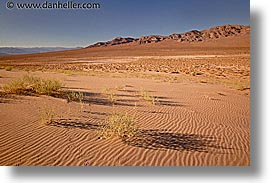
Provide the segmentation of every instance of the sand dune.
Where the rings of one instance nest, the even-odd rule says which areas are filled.
[[[0,56],[0,87],[27,74],[45,79],[52,78],[60,80],[64,83],[63,90],[81,91],[85,95],[82,102],[71,102],[63,95],[55,95],[51,97],[42,95],[34,96],[5,95],[0,92],[0,165],[82,166],[231,166],[248,166],[250,162],[250,52],[249,27],[245,28],[245,34],[238,34],[238,28],[228,35],[227,29],[220,27],[209,32],[201,33],[195,31],[180,35],[174,35],[164,40],[155,43],[137,44],[128,43],[113,46],[95,47],[76,50],[26,55]],[[98,132],[109,116],[117,113],[126,113],[135,118],[140,132],[130,139],[125,137],[101,138]],[[55,115],[50,124],[42,123],[43,113],[45,109],[54,111]],[[203,41],[197,40],[197,34],[202,35]],[[141,38],[146,39],[155,40],[155,36]],[[120,38],[114,41],[123,42],[128,41]],[[173,38],[184,38],[182,43]],[[217,35],[213,32],[219,33],[218,39],[211,39]],[[194,42],[186,43],[185,38]],[[28,85],[27,89],[31,89],[34,85]]]
[[[224,165],[250,165],[249,138],[250,134],[249,117],[249,96],[242,91],[228,88],[221,85],[200,83],[189,81],[184,81],[179,83],[165,82],[158,80],[135,78],[116,78],[76,75],[68,75],[57,73],[33,72],[32,75],[48,78],[58,78],[64,82],[68,88],[72,88],[86,93],[86,98],[83,110],[80,110],[80,104],[75,102],[69,103],[64,99],[44,96],[14,96],[15,98],[5,98],[0,105],[0,138],[0,165],[41,165],[50,166],[54,165],[61,166],[88,166],[92,165],[103,166],[107,165],[116,166],[132,165],[137,166],[161,166]],[[135,117],[141,130],[140,134],[130,140],[122,140],[118,138],[106,139],[98,139],[98,124],[114,112],[122,112],[126,112]],[[56,112],[55,122],[49,126],[40,122],[40,109],[46,106],[53,108]],[[15,71],[11,72],[0,70],[1,85],[27,73],[23,71]],[[142,99],[139,95],[141,88],[145,89],[151,94],[159,98],[161,105],[153,105]],[[110,104],[102,92],[103,87],[116,88],[117,100],[114,106]]]

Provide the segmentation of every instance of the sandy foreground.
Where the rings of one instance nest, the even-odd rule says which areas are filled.
[[[219,84],[183,80],[179,82],[164,81],[160,79],[156,79],[133,77],[126,78],[106,76],[69,74],[49,72],[16,70],[6,71],[2,69],[0,73],[0,86],[26,74],[46,78],[54,78],[62,81],[68,89],[84,92],[86,97],[84,104],[73,102],[67,103],[66,99],[43,96],[11,96],[0,99],[0,165],[8,165],[83,166],[196,166],[237,165],[246,166],[250,165],[250,103],[248,90],[238,90]],[[126,142],[118,138],[98,139],[98,124],[103,121],[111,114],[125,112],[134,116],[142,132],[141,134]],[[55,123],[51,125],[41,124],[41,110],[46,107],[50,107],[56,112]],[[143,89],[160,100],[160,105],[154,105],[142,99],[138,94]],[[102,91],[105,88],[114,88],[114,93],[117,101],[112,105]]]

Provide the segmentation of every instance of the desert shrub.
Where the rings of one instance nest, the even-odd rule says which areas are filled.
[[[12,69],[12,67],[10,66],[6,66],[5,69],[7,71],[11,71]]]
[[[131,116],[126,113],[125,114],[119,113],[117,114],[113,114],[109,117],[107,119],[104,123],[100,124],[100,128],[99,133],[100,138],[108,138],[116,136],[120,138],[130,138],[136,135],[138,132],[139,131],[136,122],[136,120]]]
[[[243,91],[247,89],[251,89],[250,88],[249,84],[245,83],[238,82],[238,84],[236,81],[235,86],[235,88],[240,91]]]
[[[0,97],[6,96],[5,95],[5,93],[1,91],[0,92]]]
[[[141,97],[146,101],[150,102],[151,104],[156,105],[160,104],[160,102],[158,98],[149,94],[149,92],[143,89],[142,89],[140,93]]]
[[[6,84],[3,86],[3,90],[5,93],[12,94],[22,94],[26,92],[25,90],[27,86],[26,85],[22,80],[15,80],[17,81],[13,81],[10,83]]]
[[[40,119],[42,124],[46,124],[48,125],[54,122],[53,121],[53,120],[56,114],[54,110],[55,109],[44,107],[46,106],[43,106],[40,112]]]
[[[82,112],[84,107],[84,93],[80,92],[72,91],[68,92],[67,93],[67,101],[68,103],[73,101],[81,103],[80,104],[79,112]]]
[[[62,83],[59,81],[52,79],[42,79],[38,77],[35,77],[26,75],[24,77],[14,81],[3,86],[3,90],[7,93],[12,94],[35,94],[48,95],[52,95],[57,93],[61,90],[62,86]]]
[[[102,90],[105,95],[106,95],[109,102],[113,104],[111,105],[114,105],[117,99],[116,100],[117,97],[115,91],[115,89],[111,88],[103,88],[103,90]]]
[[[81,92],[71,91],[67,93],[67,100],[68,102],[77,101],[81,103],[83,103],[84,97],[84,93]]]

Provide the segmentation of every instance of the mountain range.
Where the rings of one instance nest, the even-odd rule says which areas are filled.
[[[146,44],[162,42],[169,40],[171,40],[179,42],[188,42],[186,43],[195,42],[203,42],[211,40],[220,39],[218,38],[232,37],[242,35],[249,35],[250,33],[250,26],[247,26],[235,24],[236,25],[226,25],[213,27],[207,30],[197,31],[199,30],[194,30],[187,32],[178,34],[176,33],[166,36],[157,35],[143,36],[139,38],[133,38],[129,37],[125,38],[121,37],[117,37],[114,39],[110,41],[104,42],[98,42],[94,44],[87,47],[88,48],[99,47],[112,46],[126,44],[140,44],[138,45]]]
[[[176,33],[166,36],[158,35],[154,35],[144,36],[137,38],[127,37],[125,38],[121,37],[117,37],[110,41],[104,42],[98,42],[85,48],[102,48],[104,47],[113,48],[113,46],[124,45],[128,47],[128,49],[133,48],[134,45],[134,49],[138,49],[137,45],[142,45],[151,47],[151,45],[165,45],[168,47],[175,46],[175,44],[179,46],[188,46],[188,43],[196,43],[211,44],[215,42],[216,45],[225,46],[231,45],[236,47],[245,45],[249,45],[250,30],[250,26],[240,25],[236,24],[232,25],[227,24],[227,25],[218,26],[210,28],[206,30],[198,31],[200,30],[193,30],[188,32],[180,33]],[[86,49],[80,49],[81,47],[70,48],[60,47],[35,47],[31,48],[19,47],[0,47],[0,56],[9,55],[31,54],[38,53],[51,52],[71,50],[88,50]],[[161,42],[163,44],[157,44]],[[142,49],[142,47],[139,48]]]

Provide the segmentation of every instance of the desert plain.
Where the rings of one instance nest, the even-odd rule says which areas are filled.
[[[25,55],[0,56],[0,85],[1,89],[0,106],[0,165],[23,166],[174,166],[250,166],[250,47],[249,34],[241,34],[236,36],[221,37],[204,41],[182,42],[167,40],[155,43],[139,44],[133,43],[92,47],[74,50]],[[69,100],[66,95],[41,95],[26,93],[22,95],[5,93],[3,88],[10,83],[26,76],[30,76],[38,78],[59,80],[62,84],[62,90],[82,95],[80,100]],[[126,114],[133,118],[138,128],[138,133],[129,138],[114,136],[107,138],[102,138],[99,132],[103,123],[113,114]],[[54,111],[49,123],[43,123],[43,110]]]

